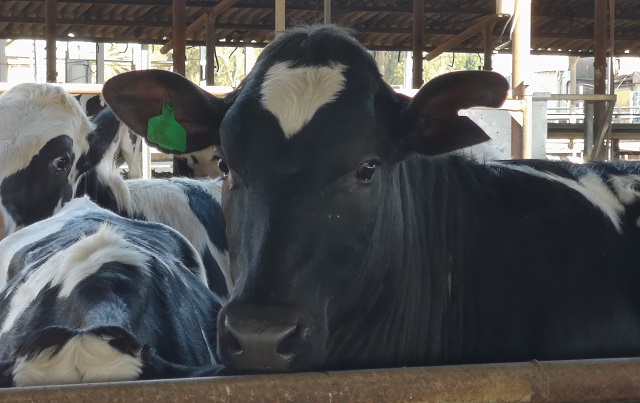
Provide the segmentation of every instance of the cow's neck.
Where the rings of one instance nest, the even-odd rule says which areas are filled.
[[[103,161],[97,166],[91,169],[82,175],[76,188],[74,197],[88,196],[97,204],[102,207],[124,216],[130,216],[132,211],[129,191],[125,181],[113,167],[111,162],[107,161]]]
[[[454,363],[468,346],[463,338],[473,338],[467,330],[474,324],[463,322],[471,308],[470,279],[463,276],[462,268],[470,264],[460,260],[465,256],[472,256],[473,240],[468,238],[471,217],[462,217],[462,211],[474,211],[466,207],[476,199],[477,191],[461,186],[460,175],[468,176],[475,167],[461,159],[448,157],[432,159],[413,157],[400,164],[391,172],[387,173],[387,182],[369,253],[362,263],[370,281],[364,280],[362,288],[367,288],[364,306],[358,306],[358,313],[342,321],[344,327],[336,332],[331,344],[332,356],[344,355],[346,358],[341,367],[357,366],[357,357],[379,357],[378,366],[387,366]],[[362,334],[369,334],[367,343],[362,343]],[[389,245],[383,249],[372,245]],[[401,358],[392,362],[390,357]]]

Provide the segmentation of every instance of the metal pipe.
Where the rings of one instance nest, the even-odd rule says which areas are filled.
[[[512,52],[512,87],[514,99],[524,99],[529,79],[531,35],[531,0],[515,0],[513,23]],[[525,107],[522,126],[518,125],[515,121],[512,121],[512,156],[515,158],[531,158],[533,146],[531,124],[530,119],[527,119],[527,111]]]
[[[53,401],[108,401],[112,402],[147,401],[180,402],[184,401],[249,402],[281,401],[330,402],[375,401],[469,402],[488,401],[500,402],[526,401],[555,402],[640,400],[640,358],[622,359],[542,362],[430,367],[273,375],[242,376],[158,381],[147,381],[5,389],[0,391],[0,401],[22,402]]]

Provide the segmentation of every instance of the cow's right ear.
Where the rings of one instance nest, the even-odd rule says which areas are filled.
[[[213,96],[181,75],[163,70],[142,70],[123,73],[108,80],[103,87],[103,97],[119,119],[137,134],[143,136],[149,144],[167,153],[178,154],[194,152],[220,143],[219,128],[228,106],[223,99]],[[149,120],[153,121],[150,131]]]
[[[478,106],[491,107],[495,108],[501,106],[506,99],[508,93],[509,85],[506,79],[498,73],[483,71],[458,71],[439,76],[425,84],[413,98],[406,109],[401,113],[400,120],[401,129],[399,131],[403,148],[418,152],[427,155],[439,155],[481,143],[491,139],[486,133],[468,117],[457,115],[460,110]]]

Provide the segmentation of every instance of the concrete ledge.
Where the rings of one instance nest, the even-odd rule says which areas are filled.
[[[127,382],[5,389],[0,391],[0,401],[15,402],[60,401],[109,402],[155,401],[170,402],[184,401],[251,402],[277,401],[282,402],[396,402],[403,401],[442,402],[446,401],[467,402],[491,401],[496,402],[516,402],[520,401],[553,402],[640,401],[640,358],[621,359],[544,362],[431,367],[276,375],[242,376],[175,380]]]

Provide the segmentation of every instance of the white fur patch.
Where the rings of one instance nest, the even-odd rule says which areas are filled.
[[[590,202],[599,209],[610,219],[612,224],[618,232],[621,232],[621,215],[624,211],[624,206],[618,196],[611,191],[605,182],[597,175],[593,173],[588,173],[582,176],[576,181],[542,171],[537,170],[531,167],[487,162],[487,165],[498,165],[503,168],[522,172],[529,175],[534,176],[561,183],[570,188],[578,192]],[[628,199],[628,194],[624,197]]]
[[[184,182],[198,186],[219,202],[222,183],[220,179],[206,180],[197,180],[185,178],[173,178],[169,180],[149,179],[127,181],[130,193],[132,206],[135,211],[143,213],[149,221],[163,223],[173,228],[186,238],[194,247],[200,257],[205,249],[209,249],[224,274],[228,289],[231,289],[228,254],[224,251],[218,250],[210,241],[206,230],[190,208],[188,199],[179,183]],[[206,274],[203,268],[196,275],[203,283],[207,284]]]
[[[45,220],[30,225],[11,234],[0,242],[0,289],[3,289],[8,281],[7,274],[11,260],[16,252],[24,247],[37,241],[61,229],[67,221],[85,213],[90,210],[101,209],[87,197],[83,197],[72,200],[68,203],[55,215]]]
[[[24,357],[17,358],[13,373],[14,384],[19,387],[43,385],[136,380],[143,369],[139,353],[134,357],[123,353],[108,344],[110,337],[86,334],[76,336],[70,339],[58,353],[52,356],[53,348],[46,349],[35,357],[28,360]]]
[[[281,62],[273,65],[267,72],[261,87],[262,106],[273,114],[277,119],[285,135],[289,139],[299,132],[313,117],[322,106],[335,100],[340,92],[344,89],[346,79],[343,73],[347,67],[338,63],[327,66],[317,66],[291,67],[291,62]]]
[[[108,225],[103,225],[95,234],[81,239],[70,247],[55,254],[26,280],[15,292],[10,303],[9,310],[0,330],[0,335],[8,332],[22,313],[35,299],[40,292],[50,286],[62,285],[59,297],[63,298],[68,297],[77,284],[87,277],[97,272],[104,263],[117,261],[146,271],[147,257],[137,250],[132,250],[128,242],[119,235]]]
[[[93,127],[78,102],[61,88],[55,85],[40,83],[23,83],[15,86],[0,96],[0,160],[2,164],[0,168],[0,176],[4,177],[26,167],[32,159],[42,148],[51,139],[61,135],[67,135],[74,141],[73,148],[77,158],[90,149],[86,137]]]

